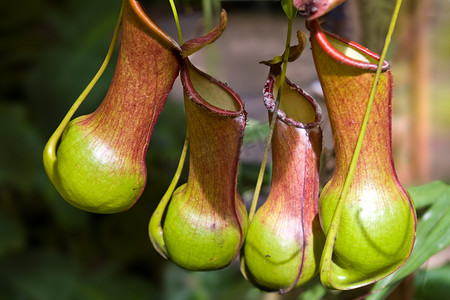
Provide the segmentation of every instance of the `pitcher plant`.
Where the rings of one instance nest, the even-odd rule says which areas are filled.
[[[184,59],[181,76],[185,94],[185,106],[189,137],[189,174],[187,183],[179,187],[174,193],[168,207],[163,228],[163,237],[169,258],[181,267],[192,270],[207,270],[223,268],[232,262],[237,255],[244,240],[247,224],[247,217],[245,207],[237,191],[237,172],[246,119],[246,114],[239,96],[227,86],[195,68],[188,59]]]
[[[188,56],[218,39],[226,28],[227,20],[226,12],[222,10],[220,24],[204,36],[195,38],[182,44],[182,57],[181,80],[185,96],[184,101],[188,131],[185,145],[189,145],[189,170],[188,181],[174,191],[169,188],[151,218],[149,224],[149,235],[154,247],[162,256],[171,260],[181,267],[191,270],[213,270],[222,268],[230,264],[237,256],[244,240],[247,229],[247,215],[244,203],[237,191],[237,175],[239,158],[246,121],[246,113],[241,99],[230,87],[201,71],[192,64]],[[173,185],[176,185],[178,180],[175,175]],[[179,166],[183,166],[183,157]]]
[[[415,238],[416,217],[413,202],[398,180],[393,163],[391,143],[391,116],[392,76],[388,62],[384,62],[367,129],[354,176],[347,197],[343,199],[343,209],[337,223],[332,221],[351,160],[363,119],[379,56],[359,45],[322,30],[317,20],[310,24],[312,51],[315,64],[326,102],[334,139],[336,158],[336,169],[334,175],[321,192],[319,203],[319,216],[324,231],[327,235],[331,226],[337,228],[337,236],[326,236],[331,242],[329,248],[324,249],[321,264],[321,280],[325,286],[340,289],[350,289],[369,284],[386,276],[398,269],[408,258],[412,250]],[[324,255],[332,251],[332,255]]]
[[[95,112],[69,121],[75,111],[71,110],[50,139],[44,151],[44,165],[50,180],[64,199],[74,206],[90,212],[101,213],[113,213],[127,210],[138,200],[145,186],[147,175],[145,157],[154,126],[175,80],[178,75],[180,66],[180,47],[149,18],[136,0],[124,0],[123,5],[123,14],[119,54],[112,81],[106,96]],[[57,142],[61,138],[58,148]]]
[[[320,126],[322,119],[321,109],[317,102],[296,85],[286,79],[272,139],[272,180],[270,193],[266,201],[257,211],[250,224],[243,251],[241,268],[248,279],[262,289],[284,293],[303,284],[318,274],[320,257],[325,238],[319,223],[318,210],[319,184],[319,163],[322,146],[322,132]],[[274,110],[281,69],[277,67],[272,67],[264,89],[264,102],[271,119]]]

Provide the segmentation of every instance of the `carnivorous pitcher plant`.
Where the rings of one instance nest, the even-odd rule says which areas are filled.
[[[384,277],[398,269],[408,258],[412,250],[415,237],[416,216],[412,200],[399,182],[394,167],[391,146],[391,117],[392,77],[389,65],[385,60],[367,129],[354,176],[347,197],[342,199],[343,205],[340,217],[333,219],[342,188],[345,180],[364,116],[379,56],[359,45],[322,30],[317,20],[310,24],[313,57],[325,98],[334,138],[336,157],[336,169],[333,177],[326,185],[320,195],[319,212],[321,223],[325,233],[329,232],[331,227],[337,228],[337,235],[329,238],[333,242],[323,251],[333,251],[331,256],[322,255],[321,268],[321,280],[325,286],[341,289],[350,289],[369,284]],[[338,224],[331,220],[339,220]]]
[[[94,213],[113,213],[126,210],[134,204],[142,193],[146,183],[147,174],[145,158],[152,131],[175,79],[178,75],[180,65],[179,61],[180,47],[149,18],[136,0],[123,0],[123,18],[121,26],[121,38],[119,54],[113,78],[106,96],[96,111],[88,115],[81,116],[68,123],[74,112],[72,109],[50,139],[44,151],[44,165],[50,180],[65,200],[74,206]],[[56,150],[57,143],[61,136],[61,142]]]

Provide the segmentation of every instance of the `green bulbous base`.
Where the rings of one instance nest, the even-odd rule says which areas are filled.
[[[64,199],[73,206],[94,213],[114,213],[124,211],[131,207],[137,200],[141,194],[145,185],[146,179],[145,167],[131,165],[129,161],[120,156],[117,151],[113,151],[108,143],[88,132],[82,122],[88,116],[82,116],[70,122],[64,133],[57,151],[57,159],[54,169],[53,183]]]
[[[331,279],[336,286],[350,288],[361,286],[382,278],[393,272],[403,264],[410,255],[415,236],[415,216],[408,198],[404,191],[393,185],[386,184],[380,189],[355,189],[349,193],[341,218],[334,248]],[[338,200],[340,189],[331,189],[332,180],[323,189],[319,202],[319,209],[323,226],[328,232]]]
[[[229,214],[220,210],[212,208],[209,201],[200,197],[196,197],[187,184],[184,184],[175,191],[169,205],[164,223],[163,233],[167,251],[171,260],[182,268],[198,271],[215,270],[228,266],[237,255],[243,240],[248,224],[246,211],[243,202],[237,196],[236,201],[237,213]],[[235,218],[238,213],[238,220]]]
[[[285,292],[302,285],[314,277],[318,272],[321,251],[324,243],[324,237],[319,225],[318,218],[314,220],[312,226],[314,233],[309,233],[304,238],[302,230],[297,217],[292,217],[286,214],[286,219],[282,220],[273,219],[280,213],[273,210],[273,206],[263,205],[256,213],[249,227],[244,247],[245,273],[249,280],[262,289],[270,291],[276,291]]]
[[[263,289],[271,291],[277,291],[281,289],[286,289],[294,284],[301,269],[302,255],[302,250],[298,238],[298,232],[291,232],[293,236],[286,236],[286,232],[279,232],[269,224],[265,218],[261,218],[257,213],[251,223],[249,229],[244,247],[247,278]]]

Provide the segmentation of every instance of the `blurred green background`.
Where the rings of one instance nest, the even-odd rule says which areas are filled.
[[[183,143],[185,131],[184,110],[176,91],[170,96],[154,130],[147,157],[148,177],[147,187],[140,199],[128,212],[112,215],[96,215],[73,208],[62,199],[48,181],[42,165],[42,151],[46,142],[74,101],[98,69],[106,53],[120,6],[120,0],[19,0],[1,2],[0,7],[0,299],[171,299],[304,299],[353,299],[355,292],[328,292],[326,296],[316,280],[304,288],[285,296],[263,293],[245,281],[235,264],[224,270],[207,273],[185,271],[160,257],[152,247],[147,234],[148,220],[172,178]],[[427,137],[426,176],[412,176],[417,170],[399,171],[408,183],[422,183],[435,179],[450,181],[449,161],[450,95],[449,77],[450,63],[450,21],[449,6],[446,0],[434,0],[424,16],[430,29],[428,58],[430,71],[427,78],[432,100],[428,106],[430,111]],[[282,12],[277,1],[224,1],[223,6],[229,8],[229,23],[233,21],[233,15],[261,14],[267,24],[269,17],[282,18]],[[434,292],[450,287],[448,262],[427,273],[415,288],[419,290],[416,299],[439,299],[440,293],[429,298],[428,291]],[[382,44],[377,37],[382,36],[390,15],[389,4],[370,11],[370,15],[378,12],[377,23],[366,25],[356,33],[362,41],[368,36],[373,37],[364,41],[374,49],[379,49]],[[141,1],[155,21],[175,37],[174,25],[168,1]],[[102,78],[80,108],[77,115],[93,112],[105,94],[113,73],[114,58]],[[202,32],[201,11],[202,1],[178,1],[183,24],[191,24],[191,32]],[[244,194],[250,192],[256,180],[258,164],[248,158],[242,162],[239,180],[240,191]],[[400,56],[392,58],[398,61],[400,78],[398,98],[409,99],[411,84],[400,79],[410,72],[407,61]],[[262,89],[262,81],[257,78],[249,85],[238,85],[237,91],[249,99],[247,108],[263,105],[250,103]],[[406,47],[416,48],[414,33],[409,39],[399,35],[391,50],[394,54]],[[402,129],[403,114],[412,118],[408,100],[403,100],[398,106],[398,115],[393,123]],[[403,157],[413,154],[399,147],[397,153],[399,164],[410,165]],[[233,75],[220,73],[220,63],[215,63],[212,70],[228,78],[232,87]],[[257,112],[249,112],[252,118],[263,121],[267,115]],[[222,44],[213,56],[232,51]],[[268,40],[265,36],[256,36],[262,49]],[[284,44],[275,42],[281,47],[268,50],[273,55],[278,55]],[[284,34],[283,28],[274,28],[282,42]],[[245,90],[251,84],[261,85],[259,89]],[[306,80],[314,81],[313,71]],[[247,62],[257,65],[257,60]],[[360,15],[369,14],[361,10]],[[308,293],[300,296],[308,288]]]

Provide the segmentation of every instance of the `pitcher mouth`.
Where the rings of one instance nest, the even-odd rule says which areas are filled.
[[[378,67],[378,63],[380,56],[366,48],[354,42],[341,37],[329,32],[323,30],[320,26],[318,20],[314,20],[309,23],[309,29],[311,33],[311,40],[315,39],[322,49],[332,58],[340,63],[361,69],[375,72]],[[390,65],[388,61],[384,60],[382,67],[382,71],[384,72],[390,69]],[[350,53],[344,53],[338,49],[340,44],[347,47]]]
[[[304,98],[312,108],[314,111],[314,121],[310,122],[302,122],[294,118],[289,117],[287,113],[281,109],[281,105],[278,110],[277,117],[286,124],[294,126],[298,128],[307,129],[312,129],[317,127],[321,125],[322,119],[322,112],[320,107],[318,103],[307,93],[299,87],[290,81],[286,77],[286,83],[289,88],[300,94],[300,96]],[[267,109],[272,114],[275,106],[274,90],[276,83],[276,75],[271,72],[268,77],[264,89],[264,103]]]
[[[190,62],[188,58],[184,58],[183,61],[183,65],[181,71],[181,78],[182,84],[190,100],[199,105],[200,105],[213,112],[223,116],[234,117],[245,115],[244,105],[238,94],[232,90],[229,86],[215,79],[197,68]],[[203,93],[197,88],[202,84],[193,82],[197,76],[206,84],[211,85],[212,88],[217,89],[216,92],[219,92],[226,96],[224,101],[214,101],[214,95],[204,95],[207,93]],[[217,98],[221,98],[219,95]]]

